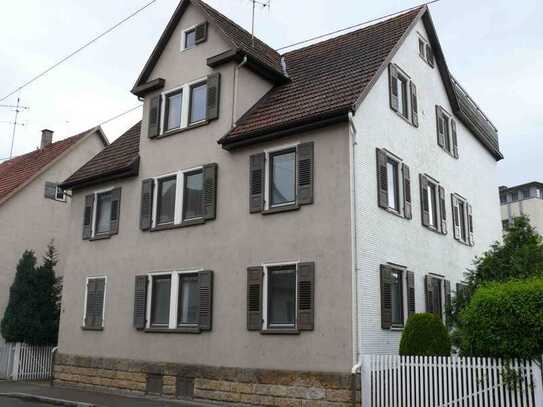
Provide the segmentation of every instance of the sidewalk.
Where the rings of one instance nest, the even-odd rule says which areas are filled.
[[[0,379],[0,394],[11,393],[20,393],[75,402],[87,403],[99,407],[186,407],[205,406],[205,404],[181,401],[175,401],[147,398],[128,397],[109,393],[103,393],[72,388],[64,387],[51,387],[46,383],[41,384],[1,381]]]

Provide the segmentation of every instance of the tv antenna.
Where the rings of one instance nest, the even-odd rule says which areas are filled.
[[[14,109],[15,114],[14,121],[10,124],[13,124],[13,127],[11,143],[9,158],[10,160],[13,156],[13,152],[14,144],[16,133],[17,126],[24,126],[24,124],[20,123],[17,122],[19,113],[25,110],[29,110],[29,107],[25,106],[21,106],[20,101],[20,97],[18,97],[17,100],[17,104],[15,105],[8,105],[0,104],[0,108],[5,108]]]
[[[263,8],[270,7],[271,0],[250,0],[252,3],[252,24],[251,37],[252,45],[254,48],[255,42],[255,38],[254,34],[255,30],[255,10],[257,5],[261,6]]]

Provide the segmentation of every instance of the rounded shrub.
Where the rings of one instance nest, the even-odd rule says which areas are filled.
[[[429,313],[419,313],[411,316],[408,320],[402,334],[399,353],[403,356],[450,356],[451,352],[451,341],[447,329],[443,323],[436,315]]]
[[[538,358],[543,354],[543,278],[533,278],[522,280],[515,280],[503,283],[490,283],[476,290],[467,306],[461,311],[458,336],[461,353],[469,356],[531,359]]]

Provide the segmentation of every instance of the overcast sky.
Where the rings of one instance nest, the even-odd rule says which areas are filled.
[[[541,73],[543,69],[543,3],[539,0],[443,0],[429,6],[451,71],[492,120],[499,129],[501,147],[506,159],[499,164],[499,183],[509,185],[535,180],[543,181],[541,158],[543,154],[543,107]],[[19,119],[24,125],[17,128],[14,152],[18,154],[30,151],[39,145],[41,128],[54,129],[56,140],[75,134],[138,105],[138,100],[129,91],[153,48],[177,4],[178,0],[159,0],[143,12],[63,65],[20,92],[21,103],[31,108],[21,113]],[[55,0],[54,4],[40,0],[25,0],[6,2],[0,20],[3,37],[0,43],[0,98],[21,84],[148,2],[144,0],[114,2],[107,0]],[[372,1],[364,0],[271,0],[271,9],[257,9],[256,32],[260,38],[275,48],[417,5],[421,1],[403,0]],[[251,24],[251,0],[207,0],[210,4],[246,28]],[[0,107],[0,159],[9,155],[12,127],[7,122],[13,121],[13,111]],[[138,110],[103,126],[112,141],[140,118],[142,111]],[[16,104],[17,94],[0,103]]]

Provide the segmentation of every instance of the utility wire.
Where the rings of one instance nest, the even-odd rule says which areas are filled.
[[[142,107],[143,105],[144,104],[139,104],[139,105],[132,108],[106,120],[100,123],[95,126],[96,127],[106,124],[119,118],[125,115]]]
[[[26,82],[22,84],[12,91],[0,99],[0,103],[23,88],[29,85],[49,72],[57,67],[83,50],[111,32],[147,8],[158,0],[152,0],[108,29],[96,37],[92,39],[74,51],[51,66]]]
[[[326,37],[356,28],[361,26],[367,24],[398,15],[415,9],[424,5],[429,5],[437,2],[441,0],[432,0],[432,1],[424,3],[396,12],[383,16],[352,25],[348,27],[343,28],[327,33],[323,34],[301,41],[291,44],[280,47],[275,49],[277,51],[283,50],[289,48]]]

